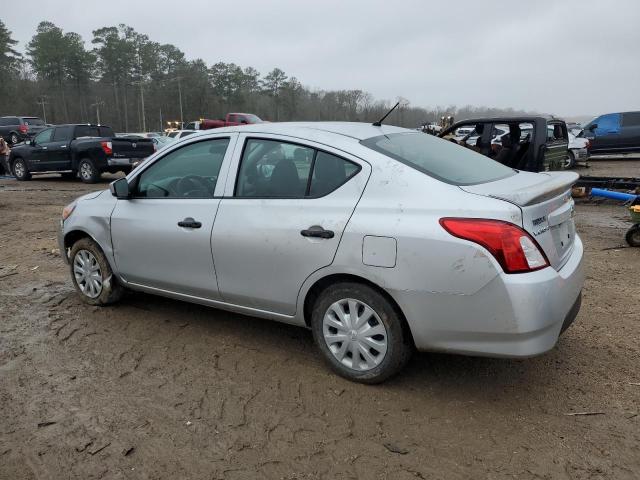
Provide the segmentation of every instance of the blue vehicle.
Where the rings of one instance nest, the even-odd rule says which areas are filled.
[[[589,139],[591,143],[590,152],[593,154],[608,154],[640,152],[640,111],[631,112],[613,113],[605,114],[595,118],[585,126],[581,136]]]

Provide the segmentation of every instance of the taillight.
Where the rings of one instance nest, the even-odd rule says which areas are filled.
[[[111,155],[113,152],[112,146],[112,142],[108,141],[103,141],[102,143],[101,141],[101,146],[106,155]]]
[[[28,132],[28,128],[27,125],[20,125],[18,129],[20,132],[24,134]]]
[[[519,273],[530,272],[544,268],[549,265],[547,258],[533,238],[521,228],[511,223],[497,220],[466,218],[441,218],[440,223],[444,229],[452,235],[478,244],[486,248],[496,259],[506,273]]]

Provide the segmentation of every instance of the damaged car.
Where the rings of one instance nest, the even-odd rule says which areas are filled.
[[[582,242],[575,229],[570,191],[578,176],[572,172],[533,173],[519,170],[442,139],[412,130],[378,124],[328,123],[268,123],[217,129],[182,139],[157,152],[130,174],[113,182],[109,189],[84,196],[65,207],[60,222],[59,244],[78,295],[89,305],[108,305],[120,300],[127,290],[146,292],[309,328],[322,358],[337,373],[353,381],[378,384],[401,370],[415,349],[497,357],[530,357],[550,350],[578,313],[584,279]],[[489,147],[489,138],[483,135],[479,148]],[[545,158],[530,159],[543,165]]]

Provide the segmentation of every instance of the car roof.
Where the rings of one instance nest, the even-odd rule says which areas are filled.
[[[211,130],[204,130],[204,132],[243,132],[277,134],[294,136],[303,138],[308,137],[311,133],[318,137],[318,134],[335,135],[339,135],[345,137],[349,137],[358,141],[377,136],[388,134],[407,132],[416,133],[412,130],[388,125],[383,125],[379,127],[374,126],[370,123],[348,122],[277,122],[275,123],[262,123],[222,128]]]

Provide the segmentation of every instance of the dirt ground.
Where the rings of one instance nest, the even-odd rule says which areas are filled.
[[[629,222],[623,206],[581,201],[577,206],[577,225],[586,247],[587,278],[582,309],[576,321],[551,352],[537,358],[515,361],[433,354],[417,354],[403,374],[380,386],[355,385],[330,373],[319,358],[307,330],[143,294],[130,295],[121,304],[107,308],[89,307],[78,300],[57,249],[55,228],[63,206],[82,193],[107,187],[107,183],[89,186],[51,176],[24,183],[0,179],[0,479],[259,479],[638,479],[640,471],[640,249],[625,248],[623,237]],[[640,161],[594,163],[589,174],[610,173],[640,177]]]

